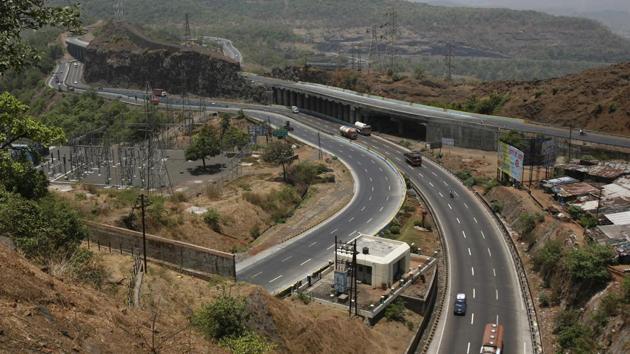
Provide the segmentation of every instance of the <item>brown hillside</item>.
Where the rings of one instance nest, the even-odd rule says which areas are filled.
[[[133,310],[121,304],[115,304],[107,296],[92,289],[68,284],[45,273],[0,243],[0,263],[3,267],[0,276],[0,353],[58,353],[62,352],[117,353],[136,353],[149,352],[150,334],[150,315],[147,311]],[[207,352],[222,353],[220,348],[194,334],[190,336],[174,336],[164,348],[179,348],[183,346],[199,353]],[[159,328],[180,328],[182,323],[173,323],[166,320],[159,320]]]
[[[571,124],[575,127],[602,131],[619,134],[630,135],[630,62],[607,67],[593,69],[559,78],[532,82],[489,82],[479,86],[473,91],[479,96],[495,93],[507,94],[510,98],[497,114],[506,116],[523,118],[537,122],[561,126],[567,126]]]

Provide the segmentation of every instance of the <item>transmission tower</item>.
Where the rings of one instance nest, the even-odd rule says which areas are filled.
[[[374,25],[366,31],[371,34],[371,38],[369,47],[368,52],[368,73],[370,73],[373,63],[377,63],[379,60],[379,42],[378,29],[382,26]]]
[[[449,81],[453,80],[452,79],[452,59],[453,55],[452,54],[452,47],[451,43],[447,43],[446,53],[445,55],[446,75],[446,79]]]
[[[122,21],[124,16],[124,0],[114,0],[113,9],[114,7],[114,16],[115,20]]]
[[[190,24],[189,19],[189,15],[187,12],[185,15],[185,27],[184,40],[187,42],[191,40],[192,39],[191,32]]]
[[[386,34],[387,39],[389,43],[388,47],[389,65],[390,70],[394,70],[396,51],[395,47],[397,40],[399,32],[398,16],[396,8],[392,5],[386,13],[387,23],[384,25],[387,27]]]

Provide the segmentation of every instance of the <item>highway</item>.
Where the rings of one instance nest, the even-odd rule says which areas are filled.
[[[531,123],[521,119],[486,115],[450,110],[424,105],[373,96],[339,88],[317,84],[301,82],[292,82],[265,77],[252,74],[246,74],[249,79],[260,83],[277,85],[317,94],[345,101],[386,110],[440,120],[448,120],[475,124],[530,133],[542,134],[555,137],[567,138],[571,135],[572,140],[577,140],[601,144],[630,148],[630,138],[588,131],[585,136],[580,136],[577,130],[581,127],[576,127],[571,133],[568,128],[563,128]]]
[[[320,119],[302,114],[296,115],[281,107],[261,106],[247,112],[262,119],[270,118],[277,125],[288,119],[295,119],[295,137],[310,142],[316,137],[314,129],[321,130],[323,147],[338,156],[354,170],[357,191],[356,196],[347,208],[320,227],[266,254],[238,266],[238,277],[264,286],[271,291],[279,289],[278,283],[288,284],[315,269],[315,265],[324,263],[331,257],[330,248],[335,233],[347,240],[358,232],[370,233],[388,220],[400,196],[393,181],[396,175],[385,162],[362,147],[366,147],[384,157],[406,175],[417,185],[432,207],[443,229],[449,263],[448,300],[438,324],[436,336],[429,353],[471,353],[479,351],[484,324],[497,321],[506,327],[505,353],[532,353],[532,346],[526,313],[512,258],[493,218],[473,195],[452,175],[433,163],[427,162],[420,168],[413,168],[404,163],[402,156],[404,149],[383,140],[376,136],[359,138],[359,143],[349,143],[335,136],[340,123]],[[456,292],[465,292],[468,298],[467,316],[457,317],[451,313]],[[79,90],[87,88],[81,81],[81,65],[75,67],[70,64],[67,83]],[[133,103],[133,90],[103,89],[98,93],[115,98],[124,93],[123,100]],[[221,103],[206,108],[240,109],[241,104]],[[449,191],[454,191],[455,198],[449,198]]]

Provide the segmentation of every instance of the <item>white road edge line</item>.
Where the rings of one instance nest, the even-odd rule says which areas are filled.
[[[283,275],[280,275],[276,277],[269,281],[268,283],[271,283],[275,281],[276,280],[280,279],[282,276]]]

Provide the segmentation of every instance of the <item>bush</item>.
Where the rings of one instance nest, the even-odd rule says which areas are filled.
[[[220,223],[221,217],[219,213],[216,209],[209,209],[205,214],[204,212],[203,218],[204,222],[211,227],[211,229],[218,233],[222,232],[221,231],[221,227]]]
[[[269,343],[261,336],[260,336],[250,331],[241,336],[225,337],[219,341],[219,345],[224,348],[235,354],[261,354],[269,352],[274,349],[274,345]]]
[[[170,198],[171,202],[175,203],[179,203],[186,202],[188,199],[186,195],[184,193],[180,192],[177,192],[170,196]]]
[[[404,314],[405,309],[404,304],[401,299],[397,299],[386,307],[384,311],[384,316],[387,320],[391,321],[406,322]]]
[[[87,233],[76,212],[64,202],[51,195],[36,201],[27,200],[18,195],[4,191],[0,187],[0,235],[9,235],[16,245],[27,257],[44,264],[47,260],[58,260],[67,259],[75,253],[81,242],[86,237]]]
[[[539,295],[539,303],[541,307],[549,307],[551,303],[548,295],[547,292],[543,291],[541,291],[541,292]]]
[[[484,191],[484,195],[485,194],[489,192],[494,188],[498,186],[499,184],[497,180],[493,178],[494,179],[490,179],[483,184]]]
[[[545,282],[545,286],[548,287],[550,278],[557,269],[559,263],[562,258],[562,243],[557,240],[548,240],[543,246],[543,247],[536,252],[533,258],[534,270],[540,273]]]
[[[243,193],[243,198],[250,203],[259,207],[271,215],[272,220],[276,223],[281,223],[292,214],[294,209],[301,201],[300,195],[297,192],[293,187],[288,186],[280,190],[274,190],[265,195],[258,193],[249,192]]]
[[[323,173],[327,170],[324,165],[316,164],[306,161],[297,164],[293,166],[288,169],[287,176],[288,182],[294,185],[301,186],[309,186],[314,183],[317,179],[319,174]]]
[[[412,145],[411,142],[410,142],[406,140],[402,139],[403,140],[400,140],[398,144],[401,146],[406,147],[404,148],[410,149]]]
[[[580,225],[587,229],[592,228],[598,225],[598,221],[595,216],[586,213],[580,217],[579,221]]]
[[[400,226],[398,225],[391,225],[389,229],[392,234],[396,235],[400,234]]]
[[[297,298],[305,304],[309,304],[312,300],[312,296],[311,295],[304,292],[298,292]]]
[[[251,237],[254,239],[257,239],[261,234],[260,228],[258,224],[255,224],[250,230],[249,232]]]
[[[490,202],[490,206],[493,212],[499,214],[502,212],[503,208],[503,203],[497,200],[493,200]]]
[[[560,314],[556,321],[556,327],[554,328],[554,332],[558,337],[558,342],[561,348],[565,350],[569,350],[576,353],[588,353],[593,352],[595,346],[592,340],[593,334],[591,329],[582,324],[578,311],[574,310],[566,310]]]
[[[216,339],[240,337],[246,334],[247,328],[246,323],[250,316],[247,307],[245,298],[232,296],[224,289],[222,294],[212,302],[204,305],[192,315],[192,324],[208,338]]]
[[[583,247],[574,249],[567,253],[566,257],[564,257],[563,265],[567,271],[573,288],[572,294],[574,294],[576,300],[588,299],[594,293],[606,286],[610,278],[610,274],[608,273],[607,266],[611,263],[613,255],[612,250],[607,246],[595,244],[589,245]]]
[[[610,317],[616,316],[619,311],[619,306],[621,301],[621,297],[614,293],[608,293],[602,298],[598,308],[593,315],[593,319],[597,325],[594,329],[599,333],[599,329],[606,326]]]
[[[535,228],[537,223],[537,219],[536,215],[531,214],[524,212],[526,213],[521,214],[517,220],[517,224],[520,229],[521,236],[526,239],[529,239]]]
[[[106,273],[104,267],[100,263],[94,253],[87,249],[79,248],[72,256],[69,261],[73,278],[79,281],[93,286],[99,290],[102,286],[106,277]]]
[[[630,304],[630,276],[625,276],[621,284],[622,296],[623,301],[628,304]]]

